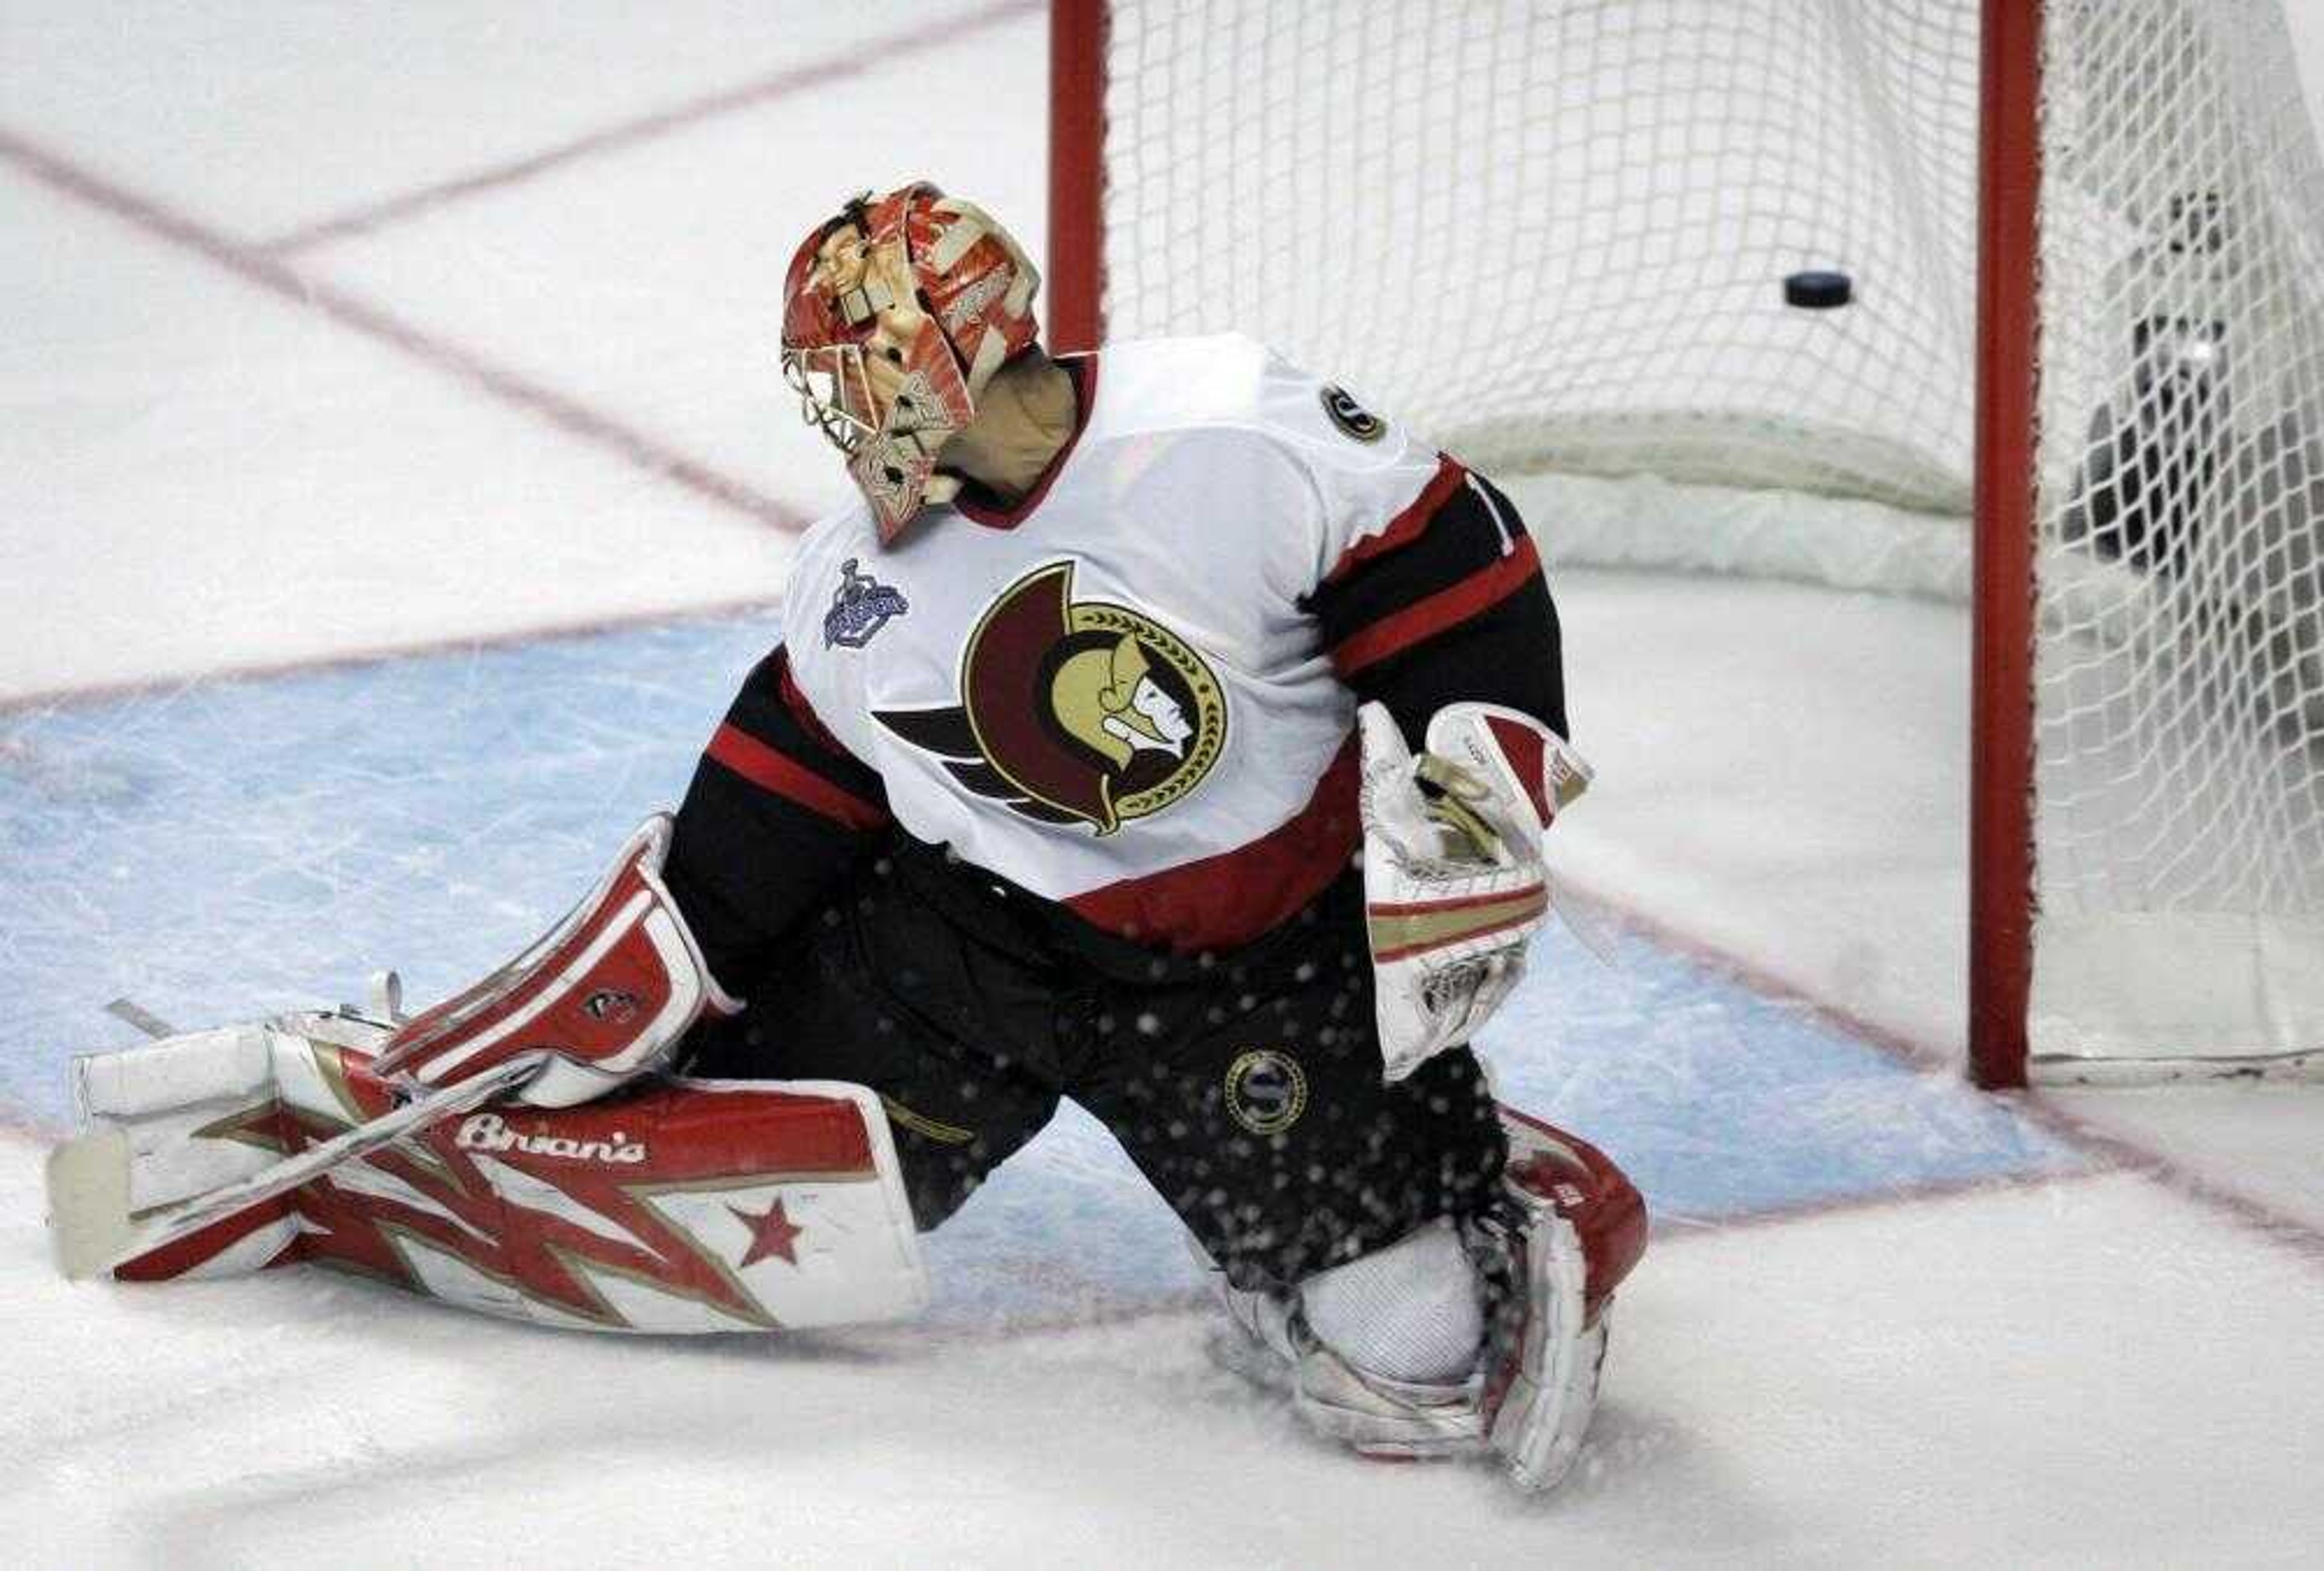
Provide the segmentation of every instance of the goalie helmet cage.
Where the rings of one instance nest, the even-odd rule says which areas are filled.
[[[1969,1067],[1983,1085],[2317,1073],[2324,1040],[2324,180],[2281,11],[2263,0],[1054,0],[1049,269],[1055,344],[1238,328],[1345,380],[1554,517],[1560,559],[1762,573],[1973,601]]]

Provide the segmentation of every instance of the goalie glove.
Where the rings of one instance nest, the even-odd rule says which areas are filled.
[[[460,994],[398,1026],[372,1067],[376,1074],[433,1087],[456,1084],[525,1053],[549,1053],[545,1067],[516,1092],[519,1100],[540,1107],[566,1107],[590,1100],[667,1064],[684,1034],[706,1010],[731,1016],[742,1007],[719,987],[660,875],[672,828],[668,815],[656,815],[634,834],[589,896],[523,954]]]
[[[1374,701],[1360,709],[1364,880],[1369,938],[1376,980],[1376,1022],[1387,1081],[1399,1080],[1437,1051],[1467,1040],[1505,1001],[1522,975],[1524,949],[1550,909],[1539,837],[1560,809],[1580,795],[1591,779],[1587,767],[1552,731],[1519,711],[1481,703],[1447,705],[1429,721],[1425,751],[1416,758],[1387,707]]]

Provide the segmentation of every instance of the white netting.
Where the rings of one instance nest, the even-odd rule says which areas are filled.
[[[1480,464],[1785,486],[1958,512],[1967,507],[1976,96],[1974,10],[1897,0],[1612,0],[1567,5],[1159,0],[1114,7],[1108,102],[1108,328],[1117,337],[1241,327],[1341,376]],[[1866,282],[1849,310],[1810,313],[1784,305],[1780,280],[1794,271],[1842,264]]]
[[[1974,346],[1978,22],[1977,0],[1127,0],[1114,5],[1108,56],[1105,312],[1114,337],[1240,328],[1341,379],[1480,466],[1554,487],[1566,559],[1711,567],[1953,596],[1966,595]],[[2053,0],[2045,73],[2039,839],[2044,913],[2037,952],[2037,1047],[2117,1052],[2277,1049],[2323,1044],[2324,889],[2324,361],[2319,361],[2324,182],[2273,0]],[[1783,279],[1807,268],[1847,272],[1855,302],[1821,312],[1785,304]],[[2213,984],[2144,996],[2193,964]]]
[[[2039,567],[2043,631],[2037,645],[2040,919],[2036,945],[2035,1052],[2293,1051],[2324,1045],[2324,176],[2292,67],[2292,42],[2274,6],[2224,0],[2093,0],[2050,7],[2045,45]]]

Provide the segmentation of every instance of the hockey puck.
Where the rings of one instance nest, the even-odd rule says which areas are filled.
[[[1789,275],[1783,281],[1786,305],[1807,310],[1830,310],[1848,305],[1852,300],[1852,279],[1845,272],[1807,269]]]

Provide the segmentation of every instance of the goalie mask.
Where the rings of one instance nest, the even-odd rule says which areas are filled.
[[[875,516],[883,543],[893,540],[925,503],[950,501],[959,482],[935,470],[944,443],[973,419],[976,399],[999,368],[1037,338],[1031,307],[1038,275],[1014,238],[975,205],[946,198],[936,186],[920,181],[880,197],[862,196],[810,234],[792,259],[787,277],[782,357],[787,379],[802,399],[805,418],[839,448]]]

